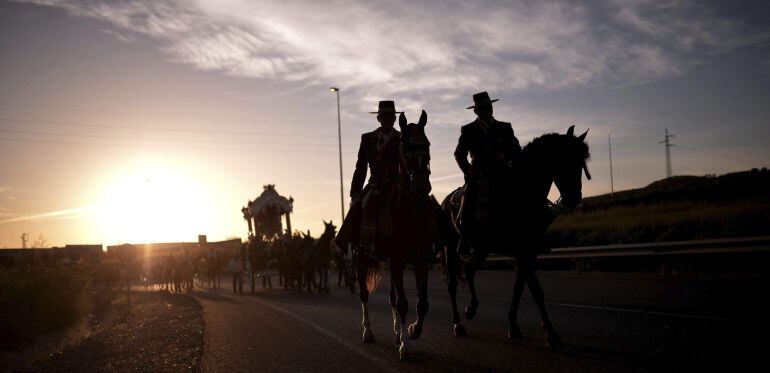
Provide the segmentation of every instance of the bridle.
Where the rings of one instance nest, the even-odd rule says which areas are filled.
[[[584,172],[587,179],[587,180],[591,180],[592,178],[591,174],[590,173],[587,165],[585,161],[584,160],[582,168]]]
[[[424,176],[427,181],[431,172],[430,169],[430,151],[429,153],[430,142],[424,134],[418,137],[413,137],[409,134],[405,133],[405,141],[402,141],[402,161],[405,166],[405,172],[408,178],[409,192],[416,192],[418,177]],[[430,190],[430,185],[428,180],[428,193]]]

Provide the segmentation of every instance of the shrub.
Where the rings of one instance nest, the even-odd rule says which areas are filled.
[[[82,301],[86,278],[79,267],[42,266],[35,265],[19,270],[0,269],[0,336],[16,340],[29,341],[37,335],[67,327],[77,320],[83,310]]]

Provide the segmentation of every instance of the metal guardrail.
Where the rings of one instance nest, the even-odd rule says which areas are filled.
[[[540,255],[539,259],[589,258],[608,257],[650,256],[671,255],[716,254],[770,252],[770,236],[763,236],[759,237],[752,237],[721,239],[680,241],[634,244],[557,248],[552,249],[548,252]],[[490,256],[488,260],[493,261],[508,261],[513,259],[508,256]]]

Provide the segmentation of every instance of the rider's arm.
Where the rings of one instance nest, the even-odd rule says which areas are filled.
[[[507,161],[509,161],[509,167],[518,159],[522,149],[520,145],[519,141],[516,137],[510,123],[506,123],[506,125],[510,131],[511,141],[509,145],[511,147],[505,150]]]
[[[516,137],[512,129],[513,149],[514,153],[517,154],[521,152],[522,150],[519,140]]]
[[[364,183],[366,178],[367,169],[367,165],[365,144],[365,133],[361,139],[360,148],[359,146],[358,156],[352,181],[350,191],[350,197],[353,198],[359,194],[363,188]]]
[[[468,134],[467,136],[464,126],[461,130],[461,133],[454,155],[456,161],[463,174],[467,176],[469,174],[471,166],[467,158],[469,150],[467,142],[468,142]]]

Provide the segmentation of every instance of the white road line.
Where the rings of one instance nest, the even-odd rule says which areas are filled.
[[[600,310],[604,311],[621,312],[659,316],[673,317],[678,318],[702,320],[738,323],[742,324],[755,325],[759,324],[759,321],[734,319],[727,318],[697,315],[672,313],[633,309],[612,307],[562,303],[550,302],[546,302],[547,305],[551,305],[565,307]],[[478,297],[479,300],[489,300],[505,302],[511,302],[511,298],[493,297]],[[428,295],[440,295],[448,297],[448,294],[432,291]],[[522,299],[523,302],[534,303],[534,301],[527,299]],[[410,289],[406,292],[415,293],[417,292]]]
[[[631,313],[652,315],[691,319],[739,323],[748,324],[758,324],[757,321],[744,320],[716,317],[696,315],[682,314],[662,312],[641,310],[622,308],[595,306],[573,304],[545,302],[550,305],[578,308],[601,310],[607,311],[624,312]]]
[[[257,297],[249,297],[249,298],[262,305],[269,307],[309,326],[325,336],[335,341],[349,349],[367,359],[384,371],[392,372],[396,372],[399,370],[393,368],[392,363],[369,353],[357,346],[349,343],[331,331],[301,316],[295,314],[284,308],[260,299]]]

